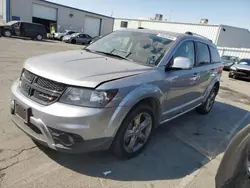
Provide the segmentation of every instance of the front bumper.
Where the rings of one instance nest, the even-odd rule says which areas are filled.
[[[64,104],[57,102],[48,106],[44,106],[33,101],[22,94],[18,85],[18,80],[12,86],[12,100],[21,105],[29,109],[28,122],[26,123],[14,113],[12,104],[12,112],[11,116],[14,123],[28,135],[37,141],[55,150],[77,153],[109,149],[110,146],[117,130],[120,124],[118,124],[120,117],[113,117],[116,111],[115,107],[102,109],[82,107],[75,106]],[[58,141],[56,135],[62,134],[61,133],[77,137],[72,146],[67,146]]]
[[[70,39],[64,39],[61,41],[68,43],[72,40]]]
[[[250,77],[250,71],[246,70],[242,70],[240,69],[234,70],[230,69],[230,73],[232,76],[245,77]]]

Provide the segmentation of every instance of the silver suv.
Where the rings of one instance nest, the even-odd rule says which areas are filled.
[[[207,114],[211,110],[219,89],[221,73],[223,69],[216,46],[209,40],[191,33],[181,34],[163,31],[141,29],[125,30],[116,31],[98,40],[82,50],[55,53],[31,58],[26,61],[20,77],[12,86],[11,111],[13,122],[34,140],[56,150],[71,152],[80,152],[106,149],[110,148],[118,156],[128,158],[135,156],[143,150],[149,139],[154,128],[195,108],[200,114]]]

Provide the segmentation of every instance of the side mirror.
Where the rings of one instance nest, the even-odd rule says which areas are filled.
[[[173,65],[169,68],[174,69],[180,69],[185,70],[190,69],[192,68],[192,64],[190,60],[191,59],[189,59],[185,57],[176,57],[173,61]]]

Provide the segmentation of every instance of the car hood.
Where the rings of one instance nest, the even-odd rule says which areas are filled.
[[[109,57],[80,50],[76,50],[74,51],[69,51],[50,54],[34,57],[27,60],[24,65],[24,68],[37,75],[59,82],[71,85],[86,87],[95,88],[100,84],[104,82],[147,72],[153,70],[153,68],[146,66],[141,65],[131,62],[114,58]]]
[[[233,65],[232,68],[235,68],[245,70],[249,70],[250,72],[250,66],[249,65],[245,65],[235,64],[237,65]]]

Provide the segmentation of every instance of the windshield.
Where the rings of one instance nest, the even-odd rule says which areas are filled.
[[[12,25],[18,22],[19,21],[11,21],[7,23],[5,24],[7,25]]]
[[[79,35],[81,33],[73,33],[75,34],[71,34],[71,36],[75,37]]]
[[[249,65],[250,67],[250,59],[243,59],[241,60],[240,60],[239,64],[244,65]]]
[[[158,65],[158,64],[166,52],[170,47],[173,41],[172,38],[165,35],[159,34],[144,33],[135,31],[116,31],[98,40],[92,44],[85,48],[93,52],[97,51],[98,52],[103,52],[107,54],[110,54],[126,58],[132,60],[133,62],[143,64],[143,65],[154,66]]]
[[[238,58],[233,56],[223,56],[221,57],[222,61],[225,61],[234,62],[238,60]]]

